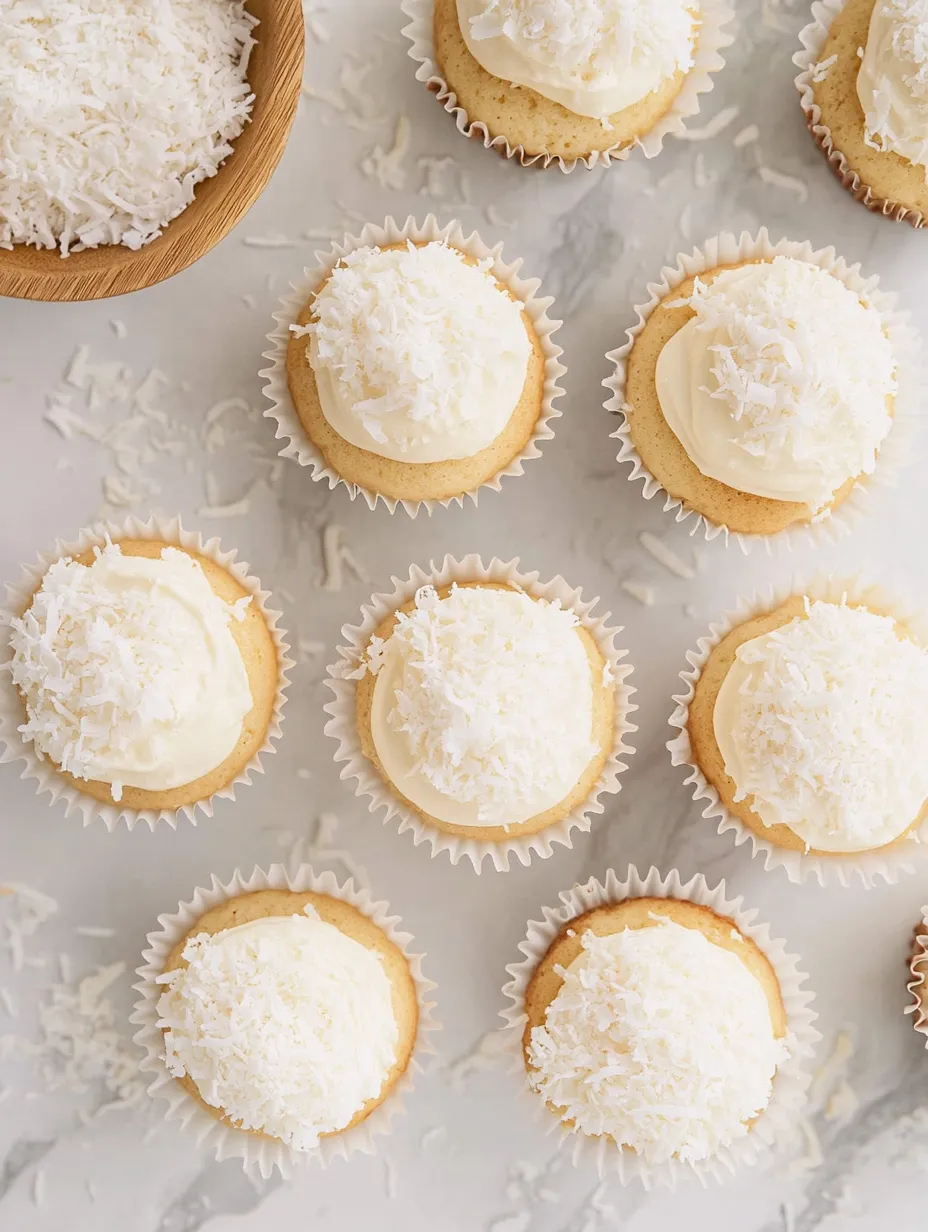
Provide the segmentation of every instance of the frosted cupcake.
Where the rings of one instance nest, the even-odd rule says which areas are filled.
[[[226,899],[205,912],[168,954],[157,982],[163,989],[157,1004],[158,1026],[163,1034],[163,1063],[180,1085],[212,1115],[232,1128],[282,1143],[295,1153],[317,1150],[321,1139],[344,1133],[360,1124],[387,1099],[408,1066],[416,1039],[419,1015],[415,981],[404,953],[373,920],[349,902],[320,892],[266,889]]]
[[[778,1070],[789,1058],[787,1013],[776,974],[764,951],[730,919],[696,903],[658,897],[639,897],[605,905],[568,920],[532,973],[524,994],[523,1058],[529,1083],[565,1128],[591,1139],[605,1139],[647,1168],[707,1164],[746,1138],[769,1105]]]
[[[550,301],[532,301],[537,284],[523,283],[499,259],[499,250],[488,251],[453,225],[440,231],[431,219],[420,230],[409,221],[403,231],[369,228],[366,237],[394,235],[393,242],[366,243],[337,253],[289,318],[285,357],[269,353],[285,370],[286,390],[278,368],[269,370],[273,415],[289,435],[299,435],[292,453],[334,484],[341,479],[354,494],[362,491],[372,506],[381,498],[392,508],[400,501],[413,513],[421,502],[450,502],[520,470],[522,459],[538,455],[535,441],[553,435],[546,425],[561,369],[549,337],[555,326],[543,313]]]
[[[717,793],[724,809],[765,844],[837,862],[902,843],[925,818],[928,798],[928,750],[922,717],[928,704],[928,650],[914,640],[908,626],[874,607],[810,597],[801,593],[738,624],[714,645],[697,678],[686,721],[691,761]]]
[[[794,59],[803,71],[796,81],[811,132],[847,189],[870,209],[920,227],[928,211],[928,5],[922,0],[850,0],[842,6],[838,0],[816,6],[815,20],[800,35],[804,48]]]
[[[682,511],[700,514],[707,525],[744,535],[767,536],[825,519],[878,467],[881,450],[893,424],[897,391],[897,356],[883,316],[858,286],[811,261],[771,251],[763,234],[750,259],[698,268],[701,254],[682,264],[690,273],[645,309],[628,347],[612,355],[624,366],[624,427],[618,434],[628,441],[619,460],[630,456]]]
[[[649,158],[659,151],[665,134],[683,130],[683,118],[698,111],[697,94],[711,88],[710,73],[723,66],[718,51],[730,41],[721,29],[730,15],[726,7],[708,0],[648,0],[647,4],[618,0],[582,0],[567,6],[544,0],[433,0],[405,0],[404,9],[414,20],[405,32],[413,44],[410,55],[422,65],[418,74],[456,117],[459,129],[525,164],[555,162],[568,171],[580,160],[588,166],[625,158],[633,147],[641,145]]]
[[[145,809],[164,814],[205,801],[237,780],[265,745],[279,701],[284,663],[256,592],[216,559],[159,538],[127,538],[102,543],[51,563],[27,601],[11,619],[9,673],[20,702],[19,738],[72,790],[127,813]]]
[[[914,1028],[925,1037],[925,1046],[928,1047],[928,984],[926,984],[926,971],[928,971],[928,909],[925,909],[913,935],[909,958],[909,977],[907,988],[912,998],[911,1004],[907,1006],[905,1012],[912,1015]]]

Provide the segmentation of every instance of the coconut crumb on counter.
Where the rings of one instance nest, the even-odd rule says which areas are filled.
[[[766,184],[795,194],[798,198],[800,203],[805,203],[809,197],[808,185],[800,178],[776,170],[766,165],[760,165],[757,170],[762,181]]]
[[[680,556],[661,540],[649,532],[642,532],[639,536],[639,543],[650,555],[670,572],[685,580],[692,580],[696,575],[695,569],[684,561]]]
[[[721,110],[701,128],[686,128],[676,134],[678,139],[692,141],[707,140],[713,138],[722,132],[736,119],[740,112],[740,107],[733,105]]]
[[[638,601],[645,606],[652,606],[656,599],[654,588],[647,584],[633,579],[629,579],[622,582],[622,589]]]
[[[757,124],[751,124],[741,129],[734,137],[732,142],[734,147],[739,149],[757,141],[760,134]]]
[[[330,524],[323,528],[322,545],[324,574],[322,584],[323,590],[336,592],[342,590],[344,583],[344,573],[347,568],[360,582],[368,582],[368,576],[344,541],[345,530],[337,524]]]
[[[409,119],[405,114],[401,114],[396,121],[393,144],[388,151],[378,144],[362,159],[361,170],[368,177],[376,180],[383,189],[402,190],[406,184],[407,172],[403,164],[410,149],[411,137],[411,127]]]

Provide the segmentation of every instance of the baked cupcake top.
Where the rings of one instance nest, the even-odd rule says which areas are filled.
[[[894,841],[915,823],[928,797],[928,767],[923,720],[928,708],[928,652],[907,637],[893,619],[859,607],[806,599],[805,615],[741,645],[720,688],[714,708],[714,733],[727,773],[737,786],[735,801],[749,799],[751,807],[766,825],[784,824],[815,850],[842,852],[868,850]]]
[[[625,928],[609,935],[581,932],[582,952],[560,974],[564,982],[546,1009],[544,1024],[533,1028],[526,1048],[530,1082],[562,1119],[588,1135],[607,1135],[653,1164],[676,1158],[688,1163],[706,1159],[748,1132],[751,1121],[768,1106],[776,1069],[789,1056],[785,1042],[776,1036],[766,991],[739,955],[713,942],[700,931],[654,913],[650,926]],[[749,945],[732,925],[730,940]]]
[[[784,256],[720,271],[707,285],[697,278],[692,295],[683,301],[695,314],[661,349],[656,368],[657,392],[663,417],[701,473],[740,491],[771,499],[808,504],[814,512],[825,508],[845,482],[874,471],[879,447],[890,430],[896,385],[896,360],[879,313],[833,275],[812,264]]]
[[[292,331],[309,335],[309,354],[325,419],[345,441],[382,457],[405,462],[424,463],[471,457],[490,445],[505,428],[520,400],[533,347],[523,319],[522,307],[491,274],[492,260],[473,262],[457,249],[438,241],[384,248],[364,247],[343,257],[313,299],[313,321]]]
[[[50,566],[25,615],[12,621],[10,672],[25,704],[27,721],[19,730],[39,753],[76,778],[110,783],[113,799],[120,801],[124,785],[160,791],[190,783],[220,765],[236,746],[252,700],[246,668],[229,626],[232,619],[242,619],[250,597],[230,605],[216,595],[196,560],[186,552],[166,546],[158,559],[123,554],[118,544],[107,543],[88,566],[67,557]]]
[[[210,935],[204,932],[189,938],[182,953],[187,965],[158,977],[165,988],[157,1007],[168,1069],[175,1077],[192,1079],[202,1099],[242,1129],[271,1135],[299,1151],[315,1149],[321,1136],[347,1127],[367,1102],[379,1096],[396,1057],[399,1034],[388,977],[377,953],[323,920],[309,904],[301,915],[263,917]]]
[[[504,81],[528,87],[578,115],[604,119],[637,103],[669,79],[692,68],[699,0],[573,0],[569,4],[561,0],[457,0],[460,29],[471,54],[485,70]]]
[[[598,748],[593,738],[593,684],[591,664],[574,613],[511,588],[455,585],[444,598],[430,585],[418,590],[412,611],[399,613],[389,639],[372,638],[366,668],[376,676],[371,712],[371,731],[377,754],[389,780],[413,804],[441,822],[466,826],[518,825],[556,806],[571,793]]]
[[[877,0],[871,15],[867,40],[857,79],[857,95],[864,113],[864,131],[867,144],[878,150],[895,153],[928,171],[928,0]]]

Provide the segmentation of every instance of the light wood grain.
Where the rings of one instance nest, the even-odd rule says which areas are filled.
[[[18,245],[11,250],[0,250],[0,295],[33,300],[71,302],[104,298],[143,289],[184,270],[218,243],[241,219],[262,192],[284,151],[300,94],[304,54],[304,36],[301,0],[249,0],[246,8],[258,18],[257,41],[249,63],[248,80],[255,97],[251,119],[235,143],[233,152],[215,176],[198,185],[194,201],[151,243],[135,253],[121,245],[108,245],[62,258],[59,252]]]

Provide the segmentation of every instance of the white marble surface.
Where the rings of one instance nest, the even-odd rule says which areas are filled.
[[[742,1232],[923,1230],[928,1109],[928,1057],[906,1017],[903,960],[928,884],[926,872],[872,892],[788,885],[701,820],[664,748],[671,697],[687,646],[738,593],[813,565],[867,571],[928,603],[921,476],[916,461],[897,490],[875,501],[872,518],[838,549],[771,560],[693,542],[617,470],[600,383],[645,282],[676,251],[724,228],[758,228],[837,247],[900,293],[924,330],[928,323],[928,240],[868,214],[841,191],[806,135],[789,63],[804,13],[742,0],[736,48],[702,115],[737,104],[737,119],[713,141],[673,143],[658,160],[569,175],[522,170],[463,140],[414,77],[393,0],[321,0],[308,45],[307,81],[335,92],[346,54],[365,65],[373,118],[306,98],[280,171],[246,221],[204,261],[172,282],[122,301],[79,306],[0,303],[0,397],[4,411],[0,576],[96,516],[113,454],[85,436],[64,440],[42,417],[77,344],[90,344],[92,361],[130,364],[137,382],[154,366],[170,380],[158,403],[192,432],[182,458],[161,453],[140,468],[158,489],[135,488],[135,511],[175,512],[238,547],[268,585],[288,591],[287,627],[331,648],[340,626],[388,575],[445,552],[512,555],[600,594],[625,625],[640,705],[636,752],[622,792],[573,850],[502,876],[453,867],[372,820],[337,777],[323,730],[322,655],[296,668],[283,741],[264,778],[198,826],[110,834],[66,820],[2,767],[0,878],[30,883],[57,898],[60,910],[28,944],[49,965],[16,975],[0,950],[0,980],[19,1015],[0,1014],[0,1033],[33,1040],[57,952],[68,952],[76,977],[115,960],[133,968],[153,920],[210,875],[286,856],[280,830],[304,834],[323,809],[337,814],[344,842],[425,947],[445,1026],[437,1071],[418,1083],[406,1118],[379,1157],[306,1172],[290,1184],[250,1182],[235,1163],[217,1164],[174,1130],[148,1134],[149,1114],[108,1113],[87,1128],[77,1114],[96,1108],[101,1093],[48,1092],[40,1061],[15,1050],[0,1062],[0,1080],[12,1090],[0,1108],[0,1228],[5,1232],[257,1232],[274,1227],[472,1231],[521,1214],[498,1232],[655,1232],[673,1226]],[[446,1069],[496,1024],[504,964],[515,958],[526,920],[574,881],[632,862],[727,878],[802,955],[817,993],[825,1058],[837,1032],[850,1029],[857,1045],[846,1074],[861,1106],[844,1126],[813,1113],[824,1162],[804,1172],[785,1162],[714,1189],[650,1195],[570,1169],[507,1075],[486,1069],[455,1085]],[[201,517],[209,471],[222,502],[234,501],[272,466],[274,436],[267,421],[227,418],[226,443],[207,453],[199,443],[208,407],[229,396],[261,408],[260,355],[276,297],[312,254],[305,230],[430,210],[459,217],[520,255],[557,298],[569,371],[557,437],[523,477],[473,507],[410,522],[325,491],[290,462],[254,492],[247,516]],[[398,115],[412,123],[403,185],[383,188],[361,171],[361,160],[375,145],[390,146]],[[322,590],[321,530],[339,524],[369,580],[347,577],[341,591]],[[701,569],[692,583],[672,577],[637,545],[641,530],[655,532],[687,558],[696,548]],[[527,1163],[545,1169],[550,1201],[531,1204],[512,1172]],[[757,172],[758,149],[767,164],[808,184],[808,197],[763,184]],[[434,171],[447,196],[424,193],[422,157],[454,159]],[[646,609],[620,590],[629,577],[653,585],[657,603]],[[113,988],[120,1030],[132,998],[128,973]],[[731,137],[749,123],[760,127],[759,144],[736,150]],[[293,247],[253,247],[245,238],[278,234],[299,240]],[[129,416],[128,408],[84,412],[96,423]],[[109,939],[74,933],[83,924],[115,930]]]

